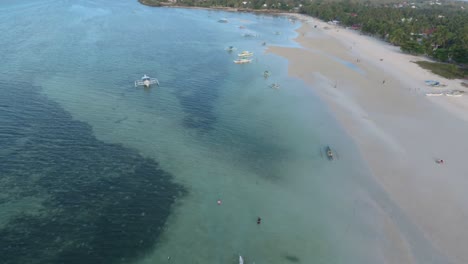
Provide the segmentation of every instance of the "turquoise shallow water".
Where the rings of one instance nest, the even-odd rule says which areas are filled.
[[[287,77],[287,61],[272,54],[265,54],[262,42],[272,45],[296,46],[292,39],[299,24],[284,17],[202,10],[151,8],[132,2],[82,1],[6,1],[0,5],[0,60],[1,111],[5,113],[0,118],[1,150],[0,248],[8,263],[236,263],[238,253],[243,255],[247,263],[380,263],[382,245],[379,213],[368,190],[368,173],[356,153],[355,146],[328,113],[327,108],[303,82]],[[252,64],[234,65],[235,55],[223,50],[229,45],[256,53]],[[162,86],[146,89],[133,87],[133,82],[145,73],[158,78]],[[331,162],[322,157],[325,145],[330,145],[337,151],[338,160]],[[268,88],[273,81],[282,84],[279,90]],[[270,70],[273,76],[264,80],[263,70]],[[258,36],[253,38],[243,37],[246,31]],[[262,224],[257,226],[256,217],[262,217]],[[217,23],[224,16],[229,23]]]

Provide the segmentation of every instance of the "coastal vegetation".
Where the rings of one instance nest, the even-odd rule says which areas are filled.
[[[447,4],[432,4],[428,2],[417,4],[385,4],[355,3],[350,1],[332,2],[322,2],[318,1],[303,6],[300,12],[328,21],[333,20],[342,25],[358,29],[367,34],[378,37],[400,47],[402,51],[414,54],[425,55],[437,61],[464,64],[468,64],[468,14],[466,10],[462,9],[463,5]]]
[[[140,3],[145,5],[152,6],[160,6],[162,5],[161,2],[162,1],[152,0],[138,0]]]
[[[346,0],[338,2],[327,2],[317,1],[303,6],[299,12],[345,26],[379,38],[399,47],[404,52],[417,55],[423,55],[437,62],[427,62],[423,61],[416,63],[420,66],[446,78],[463,78],[468,76],[468,15],[464,3],[450,3],[430,2],[387,4],[358,3]]]
[[[459,72],[468,65],[468,4],[464,2],[452,2],[422,1],[413,3],[403,2],[398,3],[342,0],[336,1],[328,1],[320,0],[307,2],[299,0],[254,0],[250,1],[228,0],[138,0],[142,3],[155,6],[160,5],[194,6],[216,8],[236,8],[242,10],[268,12],[297,12],[345,26],[382,39],[392,44],[400,47],[403,52],[426,56],[436,61],[453,64],[460,68]]]
[[[417,61],[416,64],[425,69],[429,70],[435,74],[439,75],[448,79],[456,79],[463,78],[468,75],[468,69],[459,67],[453,64],[435,62],[423,61]]]

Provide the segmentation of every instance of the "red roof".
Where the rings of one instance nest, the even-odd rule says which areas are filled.
[[[436,31],[436,28],[429,28],[431,29],[427,29],[423,31],[424,34],[429,35],[430,35]]]

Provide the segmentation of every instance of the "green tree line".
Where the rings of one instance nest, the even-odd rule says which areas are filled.
[[[409,53],[426,55],[438,61],[468,64],[468,13],[458,5],[420,5],[413,8],[409,5],[400,7],[396,4],[384,4],[376,5],[369,2],[361,3],[354,3],[350,1],[332,2],[315,1],[302,6],[300,12],[325,20],[339,20],[341,25],[359,28],[363,32],[383,39],[395,45],[400,46],[401,50]]]
[[[447,2],[436,4],[436,0],[420,1],[410,5],[405,2],[391,3],[386,0],[376,1],[340,0],[334,1],[326,0],[189,0],[138,0],[142,2],[150,2],[158,4],[168,2],[173,5],[209,7],[223,7],[240,8],[248,10],[252,10],[300,12],[326,21],[333,20],[338,20],[342,26],[356,27],[364,33],[381,38],[395,45],[400,46],[401,50],[408,53],[424,55],[441,62],[448,62],[463,65],[468,64],[468,4],[461,2]]]

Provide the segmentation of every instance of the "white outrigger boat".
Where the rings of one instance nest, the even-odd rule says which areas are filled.
[[[243,59],[234,60],[234,63],[238,64],[242,64],[251,63],[252,60],[250,59],[245,59],[241,58]]]
[[[252,57],[254,53],[252,52],[247,51],[243,51],[237,55],[239,56],[237,57],[241,57],[243,58],[248,57]]]
[[[135,87],[139,86],[143,86],[148,87],[153,84],[155,84],[159,86],[159,82],[158,79],[154,78],[151,78],[145,74],[140,80],[135,81]]]
[[[444,95],[444,93],[426,93],[426,96],[440,96]]]
[[[460,97],[464,94],[460,93],[447,93],[444,95],[451,97]]]

